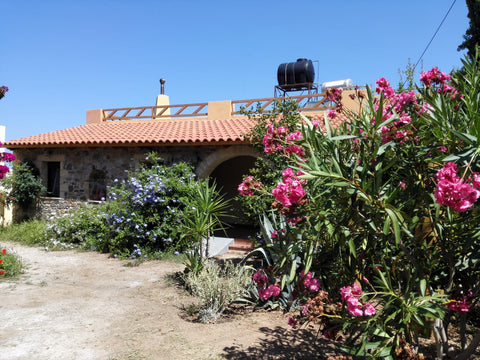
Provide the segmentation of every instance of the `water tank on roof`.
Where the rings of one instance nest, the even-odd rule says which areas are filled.
[[[297,90],[310,89],[314,82],[315,77],[315,73],[312,61],[303,58],[299,58],[296,62],[287,63],[283,63],[278,67],[277,74],[278,83],[281,88],[285,90]]]
[[[345,79],[343,80],[339,80],[327,82],[322,83],[321,89],[323,93],[324,92],[328,89],[333,88],[338,88],[353,87],[353,81],[350,79]]]

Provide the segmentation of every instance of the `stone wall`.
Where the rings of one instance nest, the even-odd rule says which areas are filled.
[[[48,219],[54,217],[60,217],[71,209],[78,206],[82,205],[86,203],[86,201],[74,200],[70,199],[54,198],[42,197],[37,205],[35,214],[35,218],[40,219]]]
[[[36,167],[44,185],[47,189],[53,172],[58,173],[59,177],[58,186],[59,191],[41,199],[38,203],[36,208],[25,212],[20,209],[15,209],[14,221],[30,218],[44,219],[53,216],[60,216],[68,210],[81,204],[92,201],[100,201],[108,199],[108,188],[118,181],[126,180],[129,172],[137,170],[142,162],[146,161],[146,155],[153,151],[159,155],[167,165],[182,161],[192,164],[200,178],[205,178],[211,175],[214,170],[229,159],[240,158],[247,156],[254,160],[255,153],[252,147],[244,145],[227,146],[221,145],[202,146],[122,147],[88,147],[46,148],[17,149],[14,153],[19,160],[28,161]],[[229,162],[227,167],[215,174],[215,178],[224,191],[235,193],[238,185],[242,180],[239,167],[244,163]],[[235,179],[231,179],[233,173],[238,173]],[[249,167],[244,165],[245,174]]]
[[[84,201],[91,200],[100,200],[106,195],[102,189],[98,189],[102,183],[107,188],[113,184],[115,180],[124,181],[128,176],[128,172],[136,170],[149,152],[155,151],[163,158],[166,164],[170,164],[181,161],[188,162],[195,167],[211,154],[219,150],[219,146],[173,146],[167,147],[91,147],[69,148],[19,149],[15,151],[16,159],[32,162],[38,169],[44,185],[48,186],[48,163],[55,162],[60,163],[60,180],[58,198]]]

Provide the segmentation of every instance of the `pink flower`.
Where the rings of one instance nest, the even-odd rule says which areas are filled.
[[[0,157],[2,158],[0,159],[6,162],[13,162],[16,158],[14,154],[3,152],[5,153],[1,153]],[[1,142],[0,144],[1,146]]]
[[[282,142],[286,135],[287,135],[288,131],[285,127],[281,126],[277,128],[271,123],[267,128],[267,132],[263,138],[262,143],[264,146],[264,152],[268,154],[273,154],[277,152],[283,150]]]
[[[375,315],[376,311],[373,305],[369,302],[363,304],[363,311],[365,316],[371,316]]]
[[[360,297],[362,294],[362,290],[360,286],[357,283],[353,283],[352,286],[352,295],[355,296]]]
[[[297,130],[297,131],[291,133],[287,136],[287,140],[291,141],[295,141],[303,139],[303,136],[301,132]]]
[[[280,293],[280,289],[278,286],[274,285],[270,285],[266,288],[262,288],[258,289],[257,288],[259,296],[264,300],[268,300],[270,297],[274,296],[278,296]]]
[[[399,114],[399,120],[395,121],[394,124],[397,128],[402,126],[407,125],[411,123],[411,117],[407,113],[403,112]]]
[[[289,167],[287,168],[282,171],[282,176],[285,178],[283,179],[287,178],[290,178],[295,176],[295,174],[293,170]]]
[[[288,321],[288,325],[295,329],[297,325],[297,320],[291,317],[289,317]]]
[[[444,84],[446,81],[450,80],[450,75],[445,74],[444,72],[440,72],[437,67],[433,67],[431,70],[422,72],[420,76],[420,80],[424,83],[425,86],[436,85]]]
[[[306,315],[308,314],[309,304],[306,304],[302,306],[301,309],[301,313],[302,315]]]
[[[396,139],[401,139],[407,136],[407,132],[404,130],[400,131],[396,131],[395,134],[394,133]]]
[[[480,174],[478,173],[473,173],[472,180],[472,184],[475,189],[480,189]]]
[[[240,194],[243,195],[252,196],[253,194],[253,190],[260,189],[263,185],[262,183],[258,181],[254,181],[254,177],[250,175],[245,178],[244,182],[243,182],[239,185],[237,189]]]
[[[427,112],[433,112],[433,108],[430,104],[426,103],[424,103],[418,111],[418,114],[421,115]]]
[[[280,287],[279,287],[276,285],[269,285],[268,290],[269,288],[272,295],[273,296],[277,297],[279,296],[281,291]]]
[[[276,200],[281,203],[285,207],[290,207],[294,204],[299,202],[303,197],[306,193],[302,186],[302,182],[298,181],[295,177],[285,176],[282,182],[278,183],[276,188],[272,189],[272,193]],[[286,169],[286,174],[290,174],[290,170]]]
[[[243,195],[251,196],[253,195],[253,191],[249,188],[247,186],[244,181],[238,187],[238,192]]]
[[[266,275],[261,271],[259,269],[253,276],[253,280],[257,285],[259,287],[265,287],[268,281],[268,279]]]
[[[389,83],[386,79],[382,77],[376,81],[377,86],[375,90],[378,94],[379,93],[383,92],[385,97],[388,98],[392,98],[395,94],[395,90],[391,87]]]
[[[337,116],[337,114],[335,110],[329,110],[327,114],[328,118],[333,119],[335,119]]]
[[[256,290],[258,290],[259,297],[264,300],[267,300],[271,295],[268,289],[269,288],[261,288]]]
[[[457,166],[456,164],[452,162],[447,162],[449,163],[445,164],[443,168],[438,171],[436,175],[436,179],[439,181],[443,180],[447,180],[451,182],[456,182],[460,181],[460,179],[457,174]]]
[[[407,105],[412,104],[416,104],[417,102],[416,98],[415,91],[411,91],[409,92],[403,92],[399,94],[396,98],[395,109],[398,113],[399,112]]]
[[[355,297],[357,298],[361,296],[362,292],[361,288],[360,287],[357,283],[355,283],[350,286],[342,287],[340,291],[342,296],[342,300],[345,301],[349,299],[351,297]]]
[[[290,189],[289,199],[291,203],[296,203],[306,194],[306,190],[304,190],[301,184],[298,180],[294,180],[291,184]]]
[[[315,291],[315,292],[320,290],[320,280],[315,278],[312,278],[308,287],[310,291]]]
[[[341,287],[340,292],[342,297],[342,301],[345,301],[347,304],[347,310],[351,316],[370,316],[375,314],[375,309],[370,302],[362,303],[360,300],[362,296],[362,291],[360,287],[356,282],[350,286]],[[368,279],[364,279],[367,283]]]
[[[340,100],[343,89],[341,88],[336,88],[332,89],[328,89],[326,92],[327,100],[335,102]]]
[[[272,193],[276,200],[282,204],[283,206],[288,207],[292,206],[292,204],[288,198],[289,186],[283,182],[280,183],[276,185],[278,186],[272,190]]]
[[[353,316],[363,316],[362,306],[358,299],[354,297],[351,297],[346,300],[347,304],[347,311]]]
[[[460,179],[457,173],[457,167],[455,163],[450,162],[437,172],[436,177],[438,182],[434,194],[438,204],[447,206],[458,212],[464,212],[471,208],[480,196],[480,191],[475,186],[475,182],[473,186]]]
[[[456,182],[450,182],[447,180],[442,180],[437,185],[437,187],[434,193],[436,200],[438,204],[447,206],[458,212],[464,212],[473,206],[473,204],[480,196],[480,191],[475,189],[469,184],[463,183],[462,181]]]
[[[453,311],[460,313],[466,313],[470,311],[471,307],[471,301],[468,301],[466,299],[459,301],[455,300],[451,300],[447,305],[447,308]]]
[[[351,289],[351,287],[349,286],[345,286],[341,288],[340,291],[342,299],[342,301],[345,301],[352,296]]]
[[[304,156],[305,154],[305,153],[302,147],[297,145],[288,145],[287,147],[286,145],[285,152],[288,154],[292,154],[292,153],[296,154],[300,156]]]
[[[313,278],[313,274],[309,271],[305,276],[304,270],[302,270],[300,274],[301,279],[303,279],[303,284],[305,287],[311,291],[315,291],[315,292],[320,290],[320,280],[315,278]]]

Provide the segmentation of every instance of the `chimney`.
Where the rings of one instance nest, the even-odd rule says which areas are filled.
[[[157,108],[155,112],[156,116],[163,118],[169,118],[170,114],[170,108],[164,106],[168,106],[170,105],[168,96],[164,94],[164,87],[166,80],[162,78],[163,79],[160,79],[161,88],[160,95],[157,96],[156,101],[156,106],[161,108]]]

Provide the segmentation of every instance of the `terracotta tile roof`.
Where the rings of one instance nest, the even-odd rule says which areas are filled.
[[[84,146],[121,146],[136,145],[140,146],[157,145],[183,145],[188,144],[203,145],[223,143],[235,143],[244,142],[243,133],[248,133],[255,124],[255,121],[244,117],[237,116],[231,119],[217,120],[179,118],[168,120],[133,120],[113,121],[88,124],[70,128],[22,138],[5,142],[3,146],[10,149],[21,148],[46,147]],[[344,121],[344,117],[339,116],[331,122],[335,126]],[[323,117],[317,114],[314,118],[323,123]]]
[[[89,124],[22,138],[5,142],[4,147],[12,148],[66,146],[104,146],[127,145],[144,145],[163,144],[167,145],[223,143],[244,141],[242,134],[248,132],[255,123],[246,117],[237,117],[225,120],[187,119],[116,121]]]

